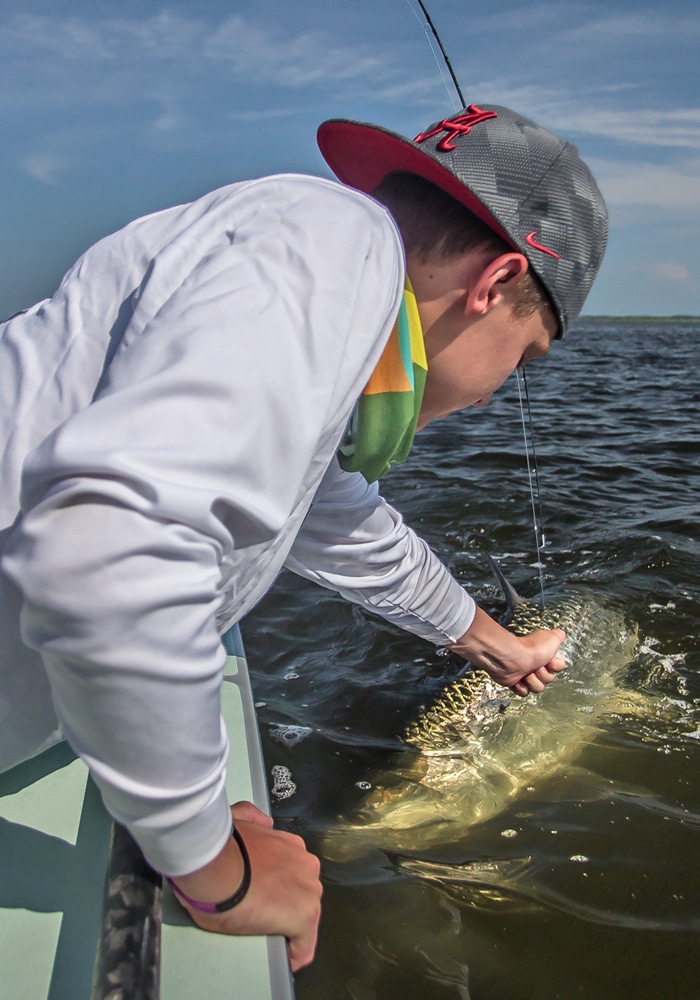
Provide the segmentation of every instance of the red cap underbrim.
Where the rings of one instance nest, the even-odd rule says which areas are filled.
[[[417,145],[398,134],[374,125],[335,118],[322,123],[317,132],[318,146],[326,162],[339,180],[366,193],[371,193],[390,171],[405,171],[421,176],[443,190],[465,206],[515,249],[520,250],[512,239],[473,192],[450,171]]]

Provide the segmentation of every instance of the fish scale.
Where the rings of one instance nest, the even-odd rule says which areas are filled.
[[[440,754],[457,750],[461,742],[482,732],[485,725],[494,726],[499,717],[511,707],[511,692],[491,679],[485,671],[470,668],[467,673],[446,687],[436,701],[407,726],[403,734],[404,740],[424,753]],[[523,636],[536,629],[562,628],[568,633],[560,651],[568,664],[574,660],[591,601],[584,595],[567,595],[549,604],[543,609],[534,603],[522,600],[510,608],[504,626],[515,635]],[[518,711],[522,703],[519,699],[514,709]]]

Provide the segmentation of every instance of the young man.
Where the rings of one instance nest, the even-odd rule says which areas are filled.
[[[111,813],[129,828],[154,866],[171,877],[197,923],[223,933],[281,933],[287,936],[294,970],[313,957],[320,906],[318,865],[300,839],[279,831],[249,803],[234,806],[235,840],[223,782],[228,749],[218,713],[223,653],[218,636],[256,604],[283,564],[425,638],[453,648],[520,694],[541,690],[562,667],[559,630],[515,639],[480,610],[423,543],[379,497],[375,480],[408,452],[415,430],[455,409],[483,405],[516,365],[545,353],[578,314],[600,263],[607,233],[605,207],[593,179],[573,148],[507,108],[471,106],[410,141],[373,125],[328,121],[318,132],[322,153],[345,186],[309,177],[273,177],[223,188],[194,202],[139,220],[90,249],[65,278],[55,296],[0,327],[3,547],[0,581],[2,768],[31,756],[63,734],[87,763]],[[226,912],[203,912],[227,900]]]

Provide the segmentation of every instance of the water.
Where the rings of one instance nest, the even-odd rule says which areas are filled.
[[[470,997],[475,1000],[700,998],[700,605],[698,516],[700,512],[700,324],[586,322],[527,371],[537,438],[547,542],[545,585],[554,593],[572,583],[620,606],[639,627],[641,643],[630,673],[660,707],[646,717],[604,714],[590,723],[576,763],[544,773],[497,815],[438,846],[401,855],[378,849],[349,863],[324,862],[324,910],[316,962],[297,976],[297,1000],[438,1000]],[[418,706],[433,699],[458,668],[450,658],[291,575],[284,575],[244,626],[268,769],[286,767],[297,791],[273,806],[278,825],[302,834],[317,851],[337,816],[361,805],[375,774],[403,748],[397,737]],[[514,378],[485,411],[457,414],[420,434],[410,461],[387,477],[382,490],[485,606],[496,611],[499,598],[484,553],[494,554],[519,591],[536,597],[539,586]]]

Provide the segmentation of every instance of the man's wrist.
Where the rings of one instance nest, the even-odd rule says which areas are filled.
[[[470,661],[476,666],[487,669],[491,667],[502,668],[506,664],[512,665],[522,658],[522,647],[517,638],[477,606],[476,612],[471,625],[460,639],[449,648]]]
[[[244,882],[247,868],[246,861],[235,835],[229,837],[220,853],[206,865],[188,874],[172,876],[168,880],[179,895],[204,904],[213,905],[230,898],[238,891]]]
[[[232,826],[232,837],[235,841],[239,849],[243,863],[243,873],[240,885],[230,896],[218,902],[207,902],[195,899],[185,893],[172,877],[166,876],[166,880],[179,898],[187,904],[200,912],[211,913],[222,913],[234,908],[244,899],[250,886],[251,876],[251,868],[248,853],[241,834],[236,828]]]

